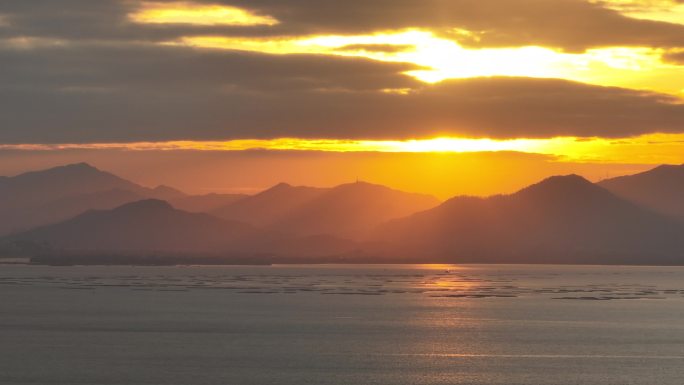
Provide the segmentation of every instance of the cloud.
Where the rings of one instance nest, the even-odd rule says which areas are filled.
[[[414,49],[415,47],[414,45],[402,44],[350,44],[335,49],[341,51],[363,51],[370,52],[393,53],[408,51]]]
[[[631,18],[609,7],[581,0],[378,0],[363,2],[351,8],[344,2],[309,0],[229,0],[224,3],[253,7],[282,21],[278,29],[270,29],[272,33],[292,34],[323,33],[358,34],[382,30],[414,27],[429,29],[458,39],[465,45],[484,47],[535,45],[555,47],[570,51],[579,51],[594,47],[619,46],[684,46],[684,25]],[[464,39],[463,30],[473,32],[469,39]]]
[[[30,3],[23,0],[4,0],[0,6],[0,12],[11,15],[13,22],[12,31],[2,31],[7,36],[42,36],[78,39],[159,41],[195,35],[256,36],[286,36],[320,34],[360,34],[392,29],[423,28],[457,39],[463,44],[479,47],[538,45],[560,48],[569,51],[579,51],[594,47],[619,46],[684,47],[684,25],[629,17],[607,3],[578,0],[379,0],[356,2],[351,6],[345,2],[330,0],[217,0],[195,1],[194,4],[221,4],[277,20],[277,25],[257,25],[227,26],[187,24],[134,23],[129,18],[142,8],[144,2],[109,0],[63,0],[59,2]]]
[[[28,47],[0,44],[0,59],[3,63],[3,70],[0,76],[4,88],[16,87],[15,89],[42,87],[54,90],[68,88],[86,88],[90,87],[165,93],[170,93],[181,88],[218,91],[222,88],[238,88],[244,92],[271,89],[353,89],[357,91],[407,87],[416,86],[418,82],[401,73],[421,68],[417,65],[401,63],[382,63],[364,59],[314,55],[274,55],[237,51],[221,51],[143,44],[106,45],[90,44],[52,44],[27,41]],[[41,49],[30,49],[32,44],[38,45]]]
[[[140,9],[133,13],[128,15],[130,20],[139,23],[178,24],[250,26],[259,25],[274,25],[279,22],[271,17],[265,16],[257,15],[246,10],[234,7],[213,5],[200,5],[184,2],[149,2],[145,1]]]
[[[675,64],[684,65],[684,50],[671,50],[663,55],[663,60],[670,63]]]
[[[13,45],[0,48],[0,62],[4,63],[0,76],[0,142],[47,142],[179,138],[246,137],[253,126],[249,121],[295,99],[305,102],[300,95],[317,96],[325,100],[334,95],[357,95],[418,86],[418,81],[401,73],[421,67],[400,63],[382,63],[364,59],[311,55],[268,55],[235,51],[217,51],[148,45],[92,45],[69,44],[55,47],[43,46],[39,49],[18,48]],[[267,124],[274,130],[291,123],[273,120]],[[280,118],[298,120],[297,116],[284,111]],[[255,136],[264,136],[264,127],[258,127]]]
[[[674,96],[616,88],[599,87],[559,80],[519,78],[483,78],[447,81],[433,85],[421,83],[401,73],[417,67],[409,64],[376,62],[363,59],[316,55],[270,55],[233,51],[218,51],[148,45],[70,45],[32,49],[1,48],[0,97],[0,143],[120,142],[194,139],[201,140],[290,137],[352,139],[398,139],[449,135],[499,138],[573,136],[623,137],[652,132],[683,132],[684,106]]]
[[[141,1],[81,0],[42,1],[6,0],[0,3],[0,14],[12,23],[0,28],[0,143],[112,142],[293,137],[347,139],[398,139],[448,135],[501,138],[571,136],[623,137],[653,132],[684,132],[684,107],[679,99],[666,95],[616,88],[599,87],[558,80],[518,78],[486,78],[448,81],[430,86],[404,74],[422,68],[412,64],[383,62],[332,55],[271,55],[228,50],[206,50],[182,46],[167,46],[159,43],[192,35],[276,36],[331,33],[353,34],[411,27],[427,28],[477,46],[539,44],[574,50],[607,45],[641,45],[662,47],[684,47],[684,26],[654,21],[631,19],[607,7],[579,0],[378,0],[349,4],[331,0],[228,0],[204,1],[238,8],[279,21],[273,25],[221,26],[214,25],[138,23],[129,19],[142,5]],[[386,52],[406,47],[355,44],[344,49]],[[665,57],[672,62],[682,62],[677,48]]]

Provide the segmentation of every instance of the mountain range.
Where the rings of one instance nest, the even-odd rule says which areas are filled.
[[[294,209],[315,198],[329,189],[300,186],[292,186],[286,183],[280,183],[266,190],[211,211],[211,214],[226,219],[246,222],[258,226],[262,226],[271,225],[286,215]]]
[[[571,263],[636,264],[644,263],[673,264],[684,255],[684,226],[681,222],[620,198],[611,192],[576,175],[552,177],[513,194],[486,198],[456,197],[433,209],[387,223],[379,228],[374,236],[374,241],[388,246],[390,255],[420,256],[439,261],[515,263]]]
[[[125,204],[111,210],[90,210],[73,218],[58,224],[41,227],[13,236],[13,238],[24,241],[37,241],[47,243],[59,250],[80,250],[126,252],[160,252],[164,253],[207,252],[219,250],[228,250],[231,242],[251,234],[255,231],[252,226],[238,222],[224,220],[202,213],[191,213],[173,208],[168,202],[155,199],[148,199]]]
[[[49,254],[62,256],[74,254],[90,256],[99,255],[230,255],[248,261],[268,255],[268,261],[301,261],[512,263],[664,264],[684,264],[684,207],[678,198],[684,190],[684,166],[661,166],[645,173],[605,180],[595,184],[577,175],[551,177],[513,194],[488,197],[455,197],[442,203],[432,196],[404,192],[365,182],[350,183],[330,188],[295,186],[282,183],[255,195],[225,194],[189,195],[168,186],[148,188],[83,163],[9,177],[0,177],[0,230],[5,236],[0,239],[0,253],[35,256]]]
[[[330,188],[297,187],[282,183],[263,192],[221,208],[211,213],[225,219],[241,221],[285,233],[302,236],[326,234],[349,239],[360,240],[367,236],[375,227],[388,220],[401,217],[437,206],[440,202],[434,197],[428,195],[408,193],[365,182],[357,182]]]
[[[238,194],[215,194],[191,196],[171,187],[165,186],[158,186],[154,188],[147,188],[104,171],[85,163],[79,163],[38,171],[25,173],[17,176],[0,178],[0,236],[21,232],[40,226],[57,223],[69,219],[90,209],[112,209],[123,204],[145,199],[158,199],[165,200],[177,207],[194,212],[204,212],[226,205],[244,197]]]

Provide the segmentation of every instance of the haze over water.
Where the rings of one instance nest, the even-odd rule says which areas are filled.
[[[487,384],[681,384],[684,373],[684,268],[663,267],[430,265],[217,267],[64,267],[5,265],[0,270],[3,299],[0,303],[0,384]]]

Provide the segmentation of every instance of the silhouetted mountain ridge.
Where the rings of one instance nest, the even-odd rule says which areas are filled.
[[[187,207],[192,209],[204,207],[211,209],[226,202],[231,202],[235,200],[211,197],[207,198],[190,196],[174,188],[163,185],[150,189],[129,181],[85,163],[77,163],[43,170],[28,172],[12,177],[0,177],[0,215],[3,219],[0,223],[0,235],[24,231],[36,227],[60,222],[80,214],[89,209],[111,209],[125,203],[146,198],[152,198],[178,202],[180,206]]]
[[[618,196],[654,210],[662,214],[684,219],[684,165],[662,165],[642,173],[614,178],[601,181],[599,185],[609,190]]]
[[[175,209],[167,202],[155,199],[147,199],[126,204],[111,210],[90,210],[74,218],[58,224],[43,227],[13,236],[12,240],[46,243],[56,250],[79,250],[135,252],[215,252],[229,249],[233,241],[251,234],[256,230],[251,226],[236,222],[226,221],[201,213],[190,213]]]
[[[337,256],[363,256],[368,261],[540,263],[684,264],[684,222],[672,216],[684,184],[684,166],[662,166],[641,174],[593,183],[575,174],[550,177],[510,195],[499,195],[486,198],[459,196],[442,203],[432,196],[405,192],[366,182],[349,183],[330,188],[306,187],[280,183],[256,195],[211,194],[191,197],[167,185],[149,189],[83,163],[0,179],[0,198],[6,196],[0,229],[23,230],[2,241],[30,247],[9,250],[54,250],[69,252],[102,252],[115,254],[146,253],[152,255],[225,253],[246,257],[256,254],[301,261],[338,261]],[[223,217],[177,209],[181,207],[210,210],[222,206],[212,212]],[[639,194],[658,197],[648,202],[639,201]]]
[[[161,212],[171,210],[175,210],[173,206],[167,202],[163,200],[157,199],[146,199],[128,203],[116,208],[111,212],[133,212],[137,213],[144,212]]]
[[[152,198],[162,200],[168,200],[181,199],[188,196],[186,194],[177,189],[164,185],[160,185],[148,191],[146,195]]]
[[[513,194],[486,198],[456,197],[436,208],[388,223],[379,229],[372,240],[387,245],[389,254],[424,255],[444,261],[459,262],[552,263],[662,263],[670,263],[682,257],[684,228],[679,223],[626,201],[576,175],[549,178]]]
[[[237,202],[248,197],[248,195],[242,194],[225,194],[209,193],[211,194],[199,195],[188,195],[171,199],[170,202],[173,206],[179,209],[192,212],[204,212],[208,213]]]
[[[437,199],[429,195],[408,193],[383,186],[364,182],[357,182],[342,185],[326,190],[314,198],[294,209],[275,223],[273,227],[282,231],[300,235],[330,234],[343,238],[358,239],[367,236],[370,231],[380,224],[388,220],[405,216],[413,213],[431,208],[439,204]]]
[[[150,190],[112,174],[98,169],[86,163],[78,163],[44,170],[29,172],[12,177],[5,177],[0,185],[0,215],[3,219],[0,223],[0,235],[23,230],[65,220],[92,208],[106,209],[115,207],[125,202],[147,196]]]
[[[301,205],[326,191],[328,189],[302,186],[292,186],[286,183],[280,183],[255,195],[247,197],[224,207],[212,211],[211,214],[215,215],[221,218],[240,221],[259,226],[267,226],[274,223],[290,212],[297,208]]]
[[[180,258],[185,263],[192,263],[193,258],[213,256],[249,264],[249,256],[254,256],[254,261],[258,263],[275,258],[303,261],[334,257],[352,252],[358,247],[354,242],[327,235],[308,237],[295,237],[272,231],[267,231],[239,222],[223,220],[204,213],[190,213],[173,208],[168,202],[155,199],[146,199],[125,204],[112,210],[90,210],[74,218],[58,224],[43,227],[11,236],[4,240],[5,244],[16,250],[34,249],[38,261],[49,263],[102,263],[110,264],[119,261],[126,263],[163,263],[160,257]],[[202,258],[202,263],[212,262]]]
[[[110,173],[102,171],[85,163],[79,163],[70,165],[56,167],[47,170],[30,172],[6,178],[0,187],[0,211],[8,209],[17,209],[29,206],[34,206],[71,195],[76,195],[116,189],[127,190],[136,192],[142,189],[142,187]]]
[[[3,217],[3,224],[0,228],[9,228],[9,232],[14,232],[25,231],[40,226],[59,222],[70,218],[91,209],[105,210],[119,206],[125,203],[142,199],[143,197],[136,193],[131,191],[118,189],[82,194],[71,195],[32,207],[27,207],[17,210],[7,210],[2,213]]]

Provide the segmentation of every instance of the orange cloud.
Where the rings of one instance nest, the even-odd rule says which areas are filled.
[[[109,143],[55,144],[0,144],[0,150],[27,151],[103,150],[148,151],[194,151],[227,152],[254,150],[351,153],[471,153],[494,152],[513,152],[551,156],[560,162],[619,163],[659,164],[664,163],[684,163],[684,134],[651,134],[638,137],[618,139],[559,137],[546,139],[515,139],[503,140],[476,138],[455,138],[447,137],[427,139],[399,140],[353,140],[285,138],[218,141],[174,141],[152,142]]]
[[[216,5],[207,5],[199,3],[187,2],[143,2],[142,8],[128,15],[129,19],[137,23],[166,24],[182,24],[205,25],[210,26],[217,25],[240,26],[260,26],[264,25],[269,26],[278,24],[277,20],[269,16],[262,16],[245,9],[230,6]]]

